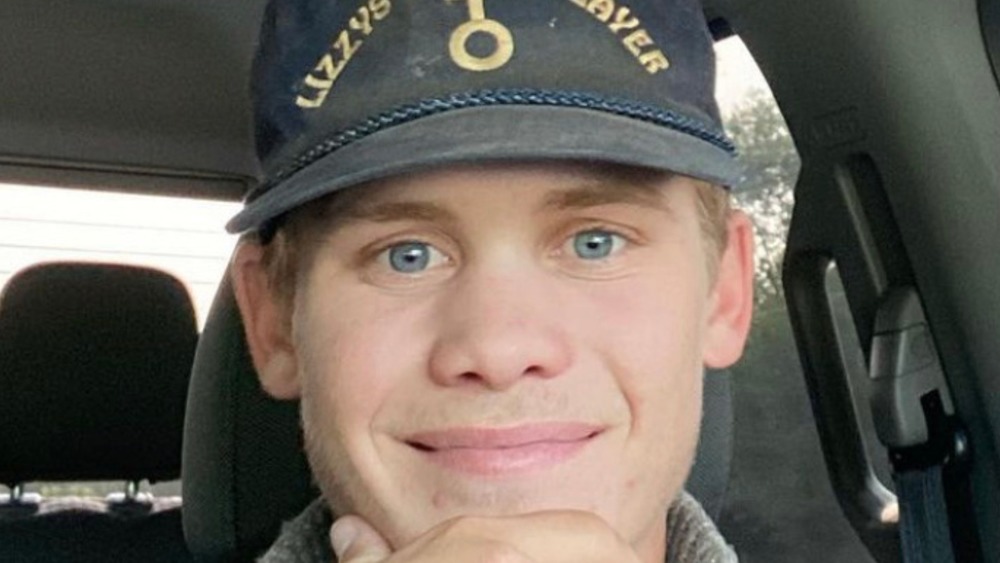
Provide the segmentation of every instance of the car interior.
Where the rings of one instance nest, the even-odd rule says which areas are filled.
[[[4,560],[92,560],[175,561],[185,556],[179,498],[140,495],[139,481],[172,479],[180,476],[184,417],[190,371],[198,336],[193,307],[185,287],[175,278],[158,270],[130,266],[78,263],[47,263],[23,270],[6,284],[0,316],[0,371],[5,391],[3,436],[0,440],[0,481],[11,484],[12,498],[0,505],[0,540]],[[40,499],[23,491],[23,484],[30,481],[113,480],[128,483],[117,496],[107,499],[66,498]]]
[[[794,368],[766,369],[739,364],[728,371],[707,373],[701,444],[689,484],[744,562],[1000,562],[1000,230],[1000,0],[703,0],[705,14],[715,39],[741,38],[768,81],[801,162],[781,270],[786,347],[760,354],[785,357]],[[146,268],[64,262],[33,267],[13,275],[0,292],[0,485],[0,561],[250,561],[262,553],[288,521],[317,496],[302,448],[297,403],[272,400],[262,392],[250,363],[231,286],[223,275],[201,334],[182,283]],[[265,0],[5,0],[0,11],[0,183],[179,197],[200,201],[238,201],[260,178],[253,151],[247,79]],[[37,481],[117,480],[125,484],[117,498],[58,500],[25,493],[22,484]],[[139,494],[138,483],[181,479],[181,498]]]

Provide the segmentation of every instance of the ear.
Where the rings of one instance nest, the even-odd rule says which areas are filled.
[[[244,240],[237,248],[231,267],[231,274],[235,295],[243,321],[248,347],[262,386],[267,393],[278,399],[294,399],[299,397],[300,391],[295,350],[291,339],[289,319],[291,312],[285,310],[286,305],[274,292],[262,260],[264,249],[258,244]]]
[[[737,361],[742,354],[750,327],[753,305],[754,273],[754,261],[753,228],[750,219],[742,211],[733,211],[727,221],[727,245],[721,257],[714,287],[710,296],[705,347],[702,359],[706,367],[717,369],[728,367]]]

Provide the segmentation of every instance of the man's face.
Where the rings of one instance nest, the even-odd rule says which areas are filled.
[[[745,290],[749,257],[739,253],[737,267],[720,266],[718,284],[714,283],[698,214],[696,184],[685,177],[630,178],[580,165],[460,167],[399,178],[367,188],[362,202],[328,228],[298,286],[287,347],[290,395],[300,394],[309,457],[320,486],[339,512],[363,515],[397,547],[444,520],[461,515],[507,515],[550,509],[577,509],[597,513],[637,548],[663,544],[665,509],[682,487],[693,459],[699,427],[703,365],[725,365],[740,354],[749,313],[733,321],[733,293]],[[747,253],[748,226],[729,230]]]

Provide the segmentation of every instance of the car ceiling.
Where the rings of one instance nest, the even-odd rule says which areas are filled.
[[[246,77],[264,2],[260,0],[206,2],[187,0],[6,0],[0,29],[0,162],[9,163],[6,178],[62,184],[81,182],[80,169],[114,171],[161,176],[228,177],[238,180],[220,191],[218,185],[201,193],[226,198],[239,198],[243,187],[238,181],[255,175],[246,94]],[[150,184],[135,182],[157,191],[185,190],[180,184],[163,180]],[[104,183],[110,176],[103,174],[82,174],[96,184]]]

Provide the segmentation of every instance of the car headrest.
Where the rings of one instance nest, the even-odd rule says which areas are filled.
[[[295,516],[320,493],[313,488],[309,467],[304,454],[297,402],[274,400],[262,391],[247,350],[242,322],[227,273],[214,300],[196,353],[188,399],[183,452],[182,486],[184,534],[191,552],[200,560],[223,561],[248,561],[276,538],[282,522]]]
[[[304,452],[297,401],[275,402],[262,391],[248,353],[241,320],[227,275],[217,294],[201,338],[195,360],[188,401],[183,464],[184,532],[190,550],[198,560],[225,561],[249,561],[275,541],[282,523],[293,518],[318,496]],[[693,476],[687,487],[713,515],[718,513],[729,479],[732,426],[732,409],[728,372],[707,373],[702,435]]]
[[[13,276],[0,295],[0,393],[0,482],[10,485],[39,480],[169,480],[179,477],[185,399],[197,337],[197,323],[189,295],[181,282],[164,272],[140,267],[76,263],[53,263],[31,267]]]

